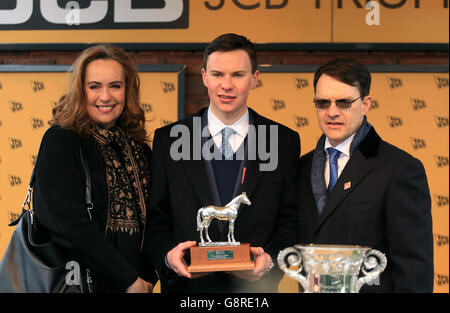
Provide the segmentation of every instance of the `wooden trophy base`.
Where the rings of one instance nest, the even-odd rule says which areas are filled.
[[[201,247],[197,246],[190,248],[191,263],[188,267],[188,272],[192,273],[201,272],[233,271],[247,270],[251,270],[255,268],[255,264],[250,258],[250,244],[242,244],[238,246],[223,246]]]

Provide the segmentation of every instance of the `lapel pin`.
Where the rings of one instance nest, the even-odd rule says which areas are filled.
[[[346,182],[344,185],[344,190],[350,189],[351,187],[351,182],[349,181],[350,182]]]

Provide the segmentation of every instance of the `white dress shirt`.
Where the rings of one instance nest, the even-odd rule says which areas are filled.
[[[247,109],[244,115],[237,121],[231,125],[227,125],[222,122],[209,108],[208,111],[208,129],[216,145],[221,152],[222,136],[221,132],[223,128],[227,127],[231,127],[235,132],[229,137],[229,141],[234,153],[238,150],[248,133],[249,123],[249,113]]]
[[[332,147],[340,151],[341,152],[338,158],[338,177],[340,176],[348,161],[349,161],[350,155],[350,146],[355,135],[354,133],[353,135],[348,138],[343,142],[335,147],[333,147],[329,141],[328,136],[326,139],[324,148],[327,155],[327,159],[324,172],[326,185],[328,189],[328,187],[330,178],[329,163],[329,157],[328,153],[327,148]]]

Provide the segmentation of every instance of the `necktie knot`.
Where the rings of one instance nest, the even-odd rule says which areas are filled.
[[[233,128],[229,127],[226,127],[221,130],[222,140],[221,151],[225,158],[226,159],[231,159],[234,153],[230,143],[229,144],[229,139],[234,132]]]
[[[327,148],[327,149],[329,156],[329,160],[330,178],[328,187],[328,191],[331,192],[335,185],[338,179],[338,166],[337,161],[341,152],[339,150],[329,147],[331,148]]]
[[[337,161],[341,152],[338,150],[330,147],[330,148],[327,149],[329,156],[329,162],[332,163],[337,164]]]

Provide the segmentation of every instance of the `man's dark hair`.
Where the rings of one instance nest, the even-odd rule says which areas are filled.
[[[339,58],[326,63],[319,68],[315,73],[314,78],[314,91],[316,90],[316,86],[317,82],[322,75],[325,74],[339,81],[344,83],[359,88],[360,96],[363,97],[369,95],[371,83],[371,76],[366,66],[355,59],[351,59]]]
[[[227,33],[219,36],[210,43],[206,48],[204,52],[202,69],[207,70],[207,64],[208,58],[213,52],[220,51],[225,52],[237,50],[244,50],[248,55],[250,59],[253,74],[257,69],[257,65],[256,52],[253,44],[250,40],[243,36],[231,33]]]

